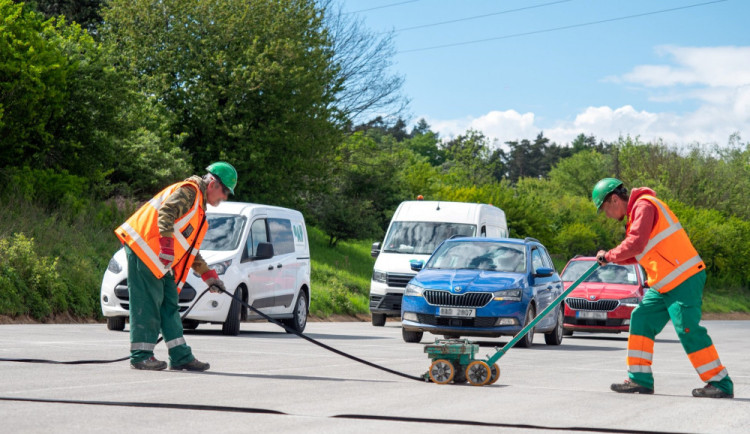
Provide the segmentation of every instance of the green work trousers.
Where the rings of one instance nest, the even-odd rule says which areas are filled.
[[[179,314],[178,295],[174,277],[171,272],[159,279],[151,271],[147,266],[129,247],[125,246],[128,265],[128,279],[130,322],[131,364],[141,362],[153,356],[158,337],[161,332],[169,352],[170,365],[181,365],[190,362],[195,359],[190,348],[186,343],[183,334],[182,322]]]
[[[702,310],[702,296],[706,278],[706,271],[701,271],[673,289],[665,293],[660,293],[652,288],[648,290],[639,306],[633,310],[631,317],[630,334],[645,337],[653,341],[671,319],[683,348],[688,355],[712,346],[712,341],[705,328],[700,325]],[[650,388],[654,388],[654,380],[652,372],[629,372],[629,378],[636,383]],[[709,382],[726,393],[733,393],[733,382],[727,374],[722,380]]]

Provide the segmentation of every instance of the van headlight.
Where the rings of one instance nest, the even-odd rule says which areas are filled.
[[[628,298],[622,299],[620,300],[620,304],[624,306],[631,307],[637,307],[640,301],[639,298],[635,297],[630,297],[632,298]]]
[[[209,265],[209,268],[214,270],[216,271],[218,275],[223,275],[231,264],[233,260],[229,259],[231,260],[228,260],[213,264]],[[200,277],[200,276],[197,272],[193,271],[193,273],[196,277]]]
[[[404,296],[422,296],[423,294],[424,288],[421,287],[411,283],[409,283],[405,288]]]
[[[111,258],[108,264],[107,269],[111,272],[115,274],[119,274],[122,270],[122,266],[118,263],[114,257],[112,258]]]
[[[522,295],[522,289],[512,289],[511,290],[493,291],[494,301],[521,301]]]
[[[376,282],[382,283],[386,283],[387,279],[386,273],[383,271],[377,270],[373,270],[372,280]]]

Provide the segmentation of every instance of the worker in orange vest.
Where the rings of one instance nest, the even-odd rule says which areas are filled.
[[[627,216],[626,237],[618,246],[608,251],[600,250],[596,256],[599,264],[604,265],[610,262],[621,264],[640,264],[647,272],[649,288],[640,304],[631,314],[627,353],[628,379],[623,383],[611,384],[611,390],[620,393],[652,394],[654,390],[654,380],[651,368],[652,363],[655,337],[671,319],[680,340],[691,362],[705,386],[692,391],[692,396],[714,398],[733,398],[733,384],[705,328],[699,324],[702,313],[702,295],[706,279],[705,265],[676,217],[665,203],[656,197],[655,192],[648,188],[636,188],[629,194],[622,182],[614,178],[606,178],[599,181],[593,189],[592,198],[599,212],[604,212],[607,217],[621,221]]]
[[[205,216],[206,204],[217,206],[232,193],[237,183],[237,171],[227,162],[216,162],[207,167],[207,174],[202,177],[192,176],[184,181],[168,186],[134,213],[128,220],[114,231],[124,245],[128,263],[128,277],[131,353],[130,362],[132,368],[144,370],[164,370],[168,363],[156,359],[153,353],[160,331],[168,348],[171,370],[203,371],[209,369],[209,364],[196,360],[183,336],[183,329],[179,313],[178,294],[184,284],[191,269],[200,275],[212,292],[225,289],[215,270],[210,269],[199,253],[199,249],[208,227]]]

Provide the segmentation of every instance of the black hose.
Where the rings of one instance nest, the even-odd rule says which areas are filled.
[[[267,320],[283,328],[288,332],[296,335],[312,343],[332,352],[355,361],[386,372],[406,378],[419,381],[426,381],[424,377],[419,377],[396,371],[368,361],[344,352],[307,336],[260,311],[229,292],[215,285],[213,285],[202,292],[192,305],[180,316],[183,320],[204,294],[212,288],[216,288],[220,292],[225,294]],[[33,363],[60,364],[72,365],[79,364],[101,364],[118,362],[128,360],[129,356],[111,360],[89,360],[67,361],[59,361],[40,359],[22,359],[0,358],[0,361],[10,362]],[[164,337],[159,337],[156,344],[162,341]]]

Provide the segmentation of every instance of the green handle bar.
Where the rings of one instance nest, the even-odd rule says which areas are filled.
[[[493,356],[488,359],[486,363],[491,366],[495,363],[516,343],[525,336],[527,332],[531,329],[546,315],[552,310],[571,292],[581,283],[586,279],[600,266],[598,262],[596,262],[585,272],[566,290],[552,302],[528,324],[509,342],[496,352]]]

